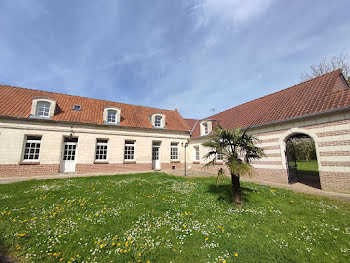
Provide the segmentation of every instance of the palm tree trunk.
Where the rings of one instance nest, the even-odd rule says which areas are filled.
[[[239,176],[234,175],[236,174],[231,173],[232,189],[232,203],[237,203],[240,208],[242,205],[242,189],[240,185],[240,180]]]

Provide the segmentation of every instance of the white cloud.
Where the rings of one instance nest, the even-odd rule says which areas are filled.
[[[272,4],[273,0],[201,0],[201,2],[193,8],[198,12],[199,25],[205,26],[212,20],[216,20],[221,19],[225,21],[234,25],[241,24],[246,22],[257,17],[265,12]]]

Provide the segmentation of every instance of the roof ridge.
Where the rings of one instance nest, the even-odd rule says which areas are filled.
[[[342,70],[341,69],[337,69],[337,70],[332,71],[325,74],[300,83],[294,85],[284,89],[268,94],[263,96],[246,102],[235,106],[223,111],[213,115],[207,117],[202,119],[204,119],[211,118],[215,116],[223,113],[229,111],[234,108],[239,107],[257,100],[277,94],[298,86],[315,80],[326,76],[328,75],[335,74],[338,70],[340,74]],[[334,82],[333,85],[335,84]]]
[[[4,84],[0,84],[0,87],[5,87],[21,89],[34,91],[38,91],[48,93],[59,95],[63,95],[73,97],[81,98],[85,99],[89,99],[97,101],[106,102],[116,103],[126,105],[140,107],[158,110],[172,111],[174,110],[167,109],[163,109],[152,107],[126,103],[113,101],[106,100],[93,98],[89,97],[85,97],[77,95],[73,95],[69,94],[56,92],[50,91],[41,90],[35,89],[25,88],[17,86],[8,85]]]

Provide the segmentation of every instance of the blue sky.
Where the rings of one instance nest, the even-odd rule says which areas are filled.
[[[170,109],[177,108],[184,117],[201,118],[212,115],[211,109],[215,108],[216,113],[300,82],[300,74],[307,70],[311,64],[319,62],[322,58],[344,53],[350,53],[350,0],[311,0],[211,0],[107,1],[74,1],[2,0],[0,4],[1,15],[0,20],[0,83],[5,84],[135,104]]]

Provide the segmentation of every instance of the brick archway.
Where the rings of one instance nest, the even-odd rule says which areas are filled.
[[[287,162],[285,154],[286,148],[286,141],[291,137],[294,135],[299,134],[304,134],[312,138],[315,144],[317,161],[319,170],[320,171],[322,167],[321,165],[319,152],[318,145],[319,139],[317,135],[313,132],[309,130],[300,128],[291,128],[280,136],[279,141],[279,143],[281,151],[281,155],[282,165],[283,169],[287,170]]]

